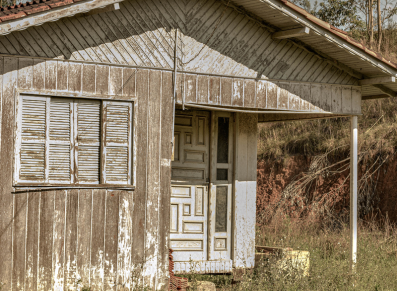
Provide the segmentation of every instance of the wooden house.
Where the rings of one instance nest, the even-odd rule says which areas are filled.
[[[236,269],[253,267],[255,248],[256,154],[257,123],[264,122],[352,116],[352,262],[356,255],[355,233],[356,228],[357,118],[361,111],[361,100],[396,96],[396,66],[352,39],[344,32],[321,21],[285,0],[40,0],[2,9],[0,13],[0,280],[3,290],[74,290],[83,286],[91,286],[92,290],[119,290],[141,283],[157,290],[168,287],[168,249],[174,249],[175,272],[188,272],[194,264],[195,271],[206,273],[229,273]]]

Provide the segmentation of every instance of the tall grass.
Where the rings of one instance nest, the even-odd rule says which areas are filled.
[[[257,245],[261,245],[285,247],[291,247],[295,250],[306,250],[310,252],[310,274],[306,277],[302,276],[292,268],[281,270],[276,267],[276,257],[272,257],[259,263],[252,272],[247,272],[242,281],[233,284],[230,276],[196,275],[199,280],[209,280],[216,283],[218,290],[240,291],[245,290],[367,290],[397,290],[397,229],[385,219],[380,227],[379,219],[369,222],[361,222],[359,226],[358,249],[358,255],[355,274],[350,272],[349,253],[349,226],[341,223],[338,228],[331,228],[306,220],[292,220],[285,217],[273,220],[273,224],[261,228],[257,235]],[[194,279],[194,275],[190,275],[190,279]]]
[[[271,159],[284,160],[289,156],[298,154],[310,156],[332,151],[336,159],[347,157],[349,153],[350,123],[347,117],[320,120],[287,122],[267,123],[259,124],[258,159],[273,160]],[[385,99],[362,101],[362,114],[359,118],[359,146],[361,150],[368,150],[368,156],[373,157],[382,152],[395,155],[397,145],[397,98],[388,98]]]

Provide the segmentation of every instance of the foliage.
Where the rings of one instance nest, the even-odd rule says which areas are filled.
[[[336,27],[345,27],[350,31],[356,28],[362,26],[362,22],[357,12],[357,8],[355,4],[355,0],[327,0],[319,4],[319,9],[315,12],[315,16],[327,22]]]

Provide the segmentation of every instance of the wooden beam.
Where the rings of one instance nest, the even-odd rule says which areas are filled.
[[[359,84],[362,86],[369,85],[379,84],[388,83],[394,83],[396,80],[396,78],[392,76],[388,76],[386,77],[381,77],[365,79],[359,80]]]
[[[310,31],[310,28],[306,27],[302,27],[304,28],[300,28],[282,31],[277,32],[272,35],[272,38],[275,39],[284,39],[301,36],[308,35]]]
[[[391,97],[395,97],[397,96],[397,92],[396,92],[393,90],[383,85],[379,84],[376,84],[372,86],[375,87],[379,89],[384,93],[390,96]]]
[[[390,98],[390,96],[386,94],[379,94],[381,95],[376,95],[362,96],[362,100],[368,100],[377,99]]]

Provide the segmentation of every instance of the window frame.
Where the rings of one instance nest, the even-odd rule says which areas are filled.
[[[13,164],[14,168],[13,173],[13,189],[20,189],[38,190],[53,189],[99,189],[103,188],[110,189],[117,189],[134,190],[136,181],[136,131],[135,127],[137,123],[136,117],[137,103],[135,98],[121,99],[114,96],[109,96],[109,98],[104,98],[100,96],[90,96],[90,94],[78,95],[67,92],[41,92],[26,90],[20,90],[16,89],[14,103],[14,147]],[[20,153],[22,142],[22,97],[30,97],[40,99],[44,97],[47,103],[51,102],[51,98],[70,100],[73,108],[71,115],[71,138],[70,142],[71,146],[70,163],[71,171],[71,183],[60,183],[45,181],[49,173],[45,173],[45,180],[31,181],[19,180],[20,160]],[[77,164],[74,146],[76,145],[76,122],[75,118],[77,115],[75,111],[78,100],[91,100],[100,102],[100,136],[99,145],[100,149],[99,164],[99,183],[77,183],[75,173]],[[129,138],[128,153],[128,182],[123,184],[108,182],[104,184],[105,160],[105,123],[103,118],[106,102],[129,103],[130,105]],[[47,172],[49,168],[48,159],[49,161],[48,148],[49,122],[50,112],[46,109],[45,142],[45,163],[44,170]]]

